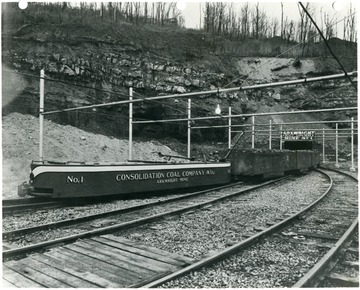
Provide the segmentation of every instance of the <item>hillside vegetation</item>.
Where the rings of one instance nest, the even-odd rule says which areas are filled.
[[[41,68],[45,70],[46,77],[57,81],[47,80],[45,84],[45,110],[53,110],[84,105],[117,101],[128,98],[129,87],[134,87],[134,98],[182,93],[281,81],[343,72],[336,61],[330,57],[323,42],[307,42],[306,50],[293,39],[286,38],[282,32],[281,37],[246,31],[235,36],[217,28],[216,32],[209,23],[219,25],[217,18],[208,19],[205,30],[189,30],[181,27],[181,16],[172,4],[157,4],[148,8],[146,16],[135,10],[137,4],[118,6],[112,4],[105,7],[84,3],[79,6],[71,6],[63,2],[52,4],[32,4],[24,11],[17,10],[17,3],[3,3],[2,25],[3,95],[3,111],[5,115],[15,111],[38,116],[39,74]],[[357,101],[356,93],[347,80],[338,80],[300,86],[290,86],[226,94],[206,95],[193,99],[192,113],[194,117],[212,115],[216,105],[220,104],[224,111],[231,104],[234,114],[256,112],[260,106],[268,106],[271,110],[277,103],[287,109],[310,109],[355,106]],[[128,105],[98,109],[55,114],[46,117],[60,124],[69,124],[92,132],[121,137],[128,136]],[[156,102],[145,102],[134,107],[135,119],[153,119],[184,118],[187,114],[187,99],[180,98]],[[186,140],[187,124],[183,123],[136,125],[134,129],[135,136],[150,137],[174,137],[180,140]],[[347,70],[352,71],[357,69],[356,54],[356,43],[333,38],[328,41]],[[224,130],[193,130],[193,141],[208,140],[224,141]],[[321,118],[348,118],[352,112],[346,112],[335,116],[325,115]],[[240,124],[247,121],[239,119],[233,122]],[[225,120],[218,122],[225,124]]]

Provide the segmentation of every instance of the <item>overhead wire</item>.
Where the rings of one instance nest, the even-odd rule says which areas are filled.
[[[253,73],[258,70],[262,67],[274,61],[275,60],[271,59],[259,65],[255,68],[252,69],[252,70],[244,80],[241,81],[246,81],[250,78],[250,74]],[[284,55],[290,51],[301,45],[306,44],[306,42],[301,42],[297,44],[292,46],[288,49],[276,55],[275,58],[279,58],[280,56]],[[354,12],[331,25],[330,27],[334,26],[357,13],[355,12]],[[237,81],[240,81],[240,79],[238,78],[236,78],[224,86],[224,88],[228,87],[228,86]],[[319,35],[315,34],[308,38],[307,41],[308,42]],[[209,94],[204,97],[206,97],[210,96]],[[235,114],[239,114],[237,113],[234,111]]]
[[[314,20],[311,15],[301,2],[299,2],[300,6],[302,7],[304,11],[310,19],[318,31],[318,32],[324,41],[325,44],[334,58],[336,60],[348,79],[355,89],[357,92],[357,88],[356,86],[353,82],[349,75],[348,75],[346,70],[340,61],[334,53],[329,44],[327,40],[324,36],[322,32]]]

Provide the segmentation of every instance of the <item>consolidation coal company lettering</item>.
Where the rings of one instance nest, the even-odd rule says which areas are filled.
[[[179,171],[157,172],[132,173],[124,173],[118,174],[116,175],[116,179],[118,182],[125,181],[151,180],[154,179],[160,180],[163,179],[174,179],[170,182],[176,182],[177,177],[178,178],[182,178],[179,180],[183,181],[187,181],[184,177],[203,176],[210,175],[214,175],[216,174],[214,170],[208,170],[191,170]]]

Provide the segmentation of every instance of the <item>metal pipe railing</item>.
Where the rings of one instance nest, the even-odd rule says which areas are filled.
[[[150,97],[146,98],[129,100],[118,101],[109,103],[92,105],[70,108],[45,112],[41,114],[51,114],[85,109],[94,108],[124,104],[156,100],[165,99],[175,98],[190,97],[213,94],[217,94],[223,92],[229,92],[242,91],[280,86],[301,84],[319,81],[330,80],[342,78],[349,76],[357,76],[357,71],[348,73],[345,75],[344,73],[318,77],[301,79],[295,80],[287,81],[265,84],[252,85],[250,86],[236,87],[224,89],[218,89],[206,91],[194,92],[161,96]]]

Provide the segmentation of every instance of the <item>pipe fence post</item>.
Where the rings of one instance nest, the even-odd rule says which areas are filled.
[[[254,149],[255,147],[255,116],[252,116],[252,147],[250,148]]]
[[[356,170],[354,166],[354,119],[352,116],[351,121],[351,164],[350,171],[351,171],[355,172]]]
[[[190,158],[191,158],[191,119],[191,99],[188,99],[188,130],[187,147],[187,157]]]
[[[129,104],[129,154],[128,159],[131,160],[132,160],[132,152],[133,134],[133,130],[132,126],[133,126],[132,122],[133,116],[133,104],[131,101]],[[129,100],[132,101],[133,99],[133,89],[131,86],[129,89]]]
[[[335,147],[336,147],[335,150],[336,160],[335,167],[338,168],[339,168],[338,157],[338,123],[336,123],[336,127],[335,140],[336,138],[335,142],[336,140],[335,144],[336,142]]]
[[[280,150],[282,150],[282,125],[280,125]]]
[[[269,150],[273,149],[272,148],[272,121],[270,118],[269,123]]]
[[[322,140],[323,146],[322,151],[323,159],[323,163],[325,163],[325,128],[323,128],[323,133]]]
[[[229,112],[228,127],[229,125],[228,130],[228,149],[231,149],[231,145],[232,137],[231,139],[232,134],[231,125],[232,125],[231,114],[231,106],[229,106]]]
[[[43,68],[40,72],[40,96],[39,115],[39,160],[42,161],[43,161],[43,133],[44,117],[43,113],[44,111],[44,72]]]

